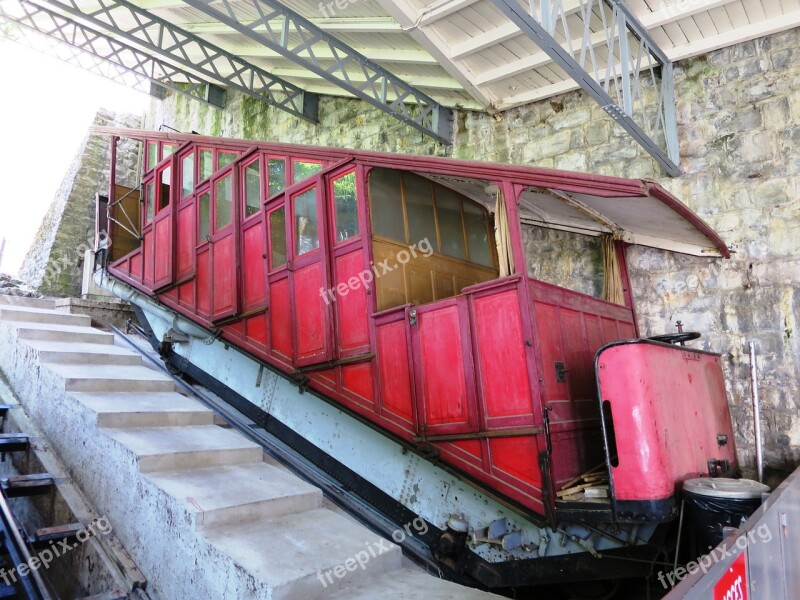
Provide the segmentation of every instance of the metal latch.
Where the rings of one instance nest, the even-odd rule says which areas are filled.
[[[556,382],[561,383],[567,383],[567,370],[564,362],[555,362]]]
[[[409,320],[409,325],[413,326],[417,324],[417,313],[416,309],[411,309],[408,314]]]

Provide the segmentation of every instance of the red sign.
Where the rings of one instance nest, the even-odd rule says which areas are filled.
[[[749,593],[745,553],[741,553],[714,587],[714,600],[749,600]]]

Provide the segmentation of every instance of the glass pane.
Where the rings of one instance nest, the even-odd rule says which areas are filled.
[[[437,186],[436,193],[436,206],[438,219],[442,253],[457,258],[466,259],[466,254],[461,214],[461,197],[446,188]]]
[[[146,213],[146,222],[151,221],[154,215],[155,199],[155,185],[153,181],[147,183],[145,191]]]
[[[171,180],[171,167],[168,167],[161,172],[160,179],[158,212],[167,206],[168,206],[170,200]]]
[[[219,152],[218,157],[218,164],[217,169],[221,169],[236,160],[238,154],[234,152]]]
[[[492,256],[490,246],[491,240],[489,236],[487,213],[478,206],[466,200],[463,203],[464,217],[470,261],[484,266],[493,267]]]
[[[285,209],[282,207],[270,213],[269,218],[270,254],[270,261],[271,269],[274,269],[287,263],[286,227],[285,222]]]
[[[293,183],[296,183],[314,175],[321,170],[321,163],[299,161],[293,161]]]
[[[230,175],[228,175],[217,181],[215,185],[215,230],[220,230],[231,223],[232,211],[232,187],[231,183],[232,179]]]
[[[430,181],[411,174],[403,174],[403,182],[410,240],[412,244],[427,240],[434,251],[438,251],[438,247],[434,214],[432,185]]]
[[[313,250],[319,247],[317,200],[317,191],[315,187],[294,198],[295,240],[295,255],[298,256]]]
[[[284,190],[286,186],[286,161],[283,159],[270,158],[268,161],[268,178],[269,196],[272,196]]]
[[[155,142],[149,142],[147,145],[147,170],[153,169],[158,162],[158,144]]]
[[[336,242],[342,242],[348,239],[358,236],[359,232],[358,215],[356,196],[356,184],[355,173],[353,172],[336,179],[333,183],[335,210],[336,232]]]
[[[200,181],[203,181],[209,178],[213,172],[213,152],[210,150],[200,150],[200,160],[199,164],[200,170]]]
[[[259,212],[260,206],[260,161],[258,160],[245,167],[245,218],[250,216]]]
[[[369,177],[369,191],[374,235],[385,237],[402,243],[406,241],[401,193],[400,172],[383,169],[373,169]]]
[[[182,174],[182,190],[181,197],[184,198],[192,192],[194,188],[194,153],[185,156],[182,160],[181,172]]]
[[[176,146],[171,144],[164,144],[162,148],[162,160],[170,156],[175,152],[176,148]]]
[[[206,242],[210,232],[210,193],[206,192],[201,195],[199,199],[199,233],[198,240],[200,244]]]

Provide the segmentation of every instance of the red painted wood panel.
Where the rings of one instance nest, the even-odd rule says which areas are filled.
[[[211,315],[211,298],[212,294],[211,277],[211,255],[209,246],[207,244],[197,255],[197,309],[200,314],[207,317]]]
[[[413,412],[413,406],[411,370],[408,358],[408,348],[410,341],[407,336],[405,319],[393,322],[379,325],[376,332],[377,344],[377,362],[380,378],[381,402],[383,412],[388,413],[410,423],[414,421]]]
[[[620,335],[620,339],[631,340],[637,338],[635,326],[633,323],[626,323],[619,321],[618,324]]]
[[[533,408],[525,354],[525,340],[523,334],[518,295],[515,288],[503,292],[476,297],[473,301],[477,348],[477,360],[481,395],[488,423],[493,419],[507,417],[527,417],[529,422],[533,420]]]
[[[154,225],[155,244],[154,253],[154,285],[156,288],[161,287],[170,283],[172,278],[172,261],[173,257],[172,246],[172,222],[168,215],[157,220]]]
[[[237,321],[237,322],[222,326],[222,329],[226,337],[230,339],[234,339],[240,342],[244,341],[244,323],[241,321]]]
[[[475,428],[471,413],[467,377],[462,348],[464,336],[469,336],[468,326],[460,318],[458,305],[454,302],[448,302],[446,306],[418,313],[418,338],[419,349],[414,367],[421,373],[422,411],[423,422],[428,432],[465,432]]]
[[[245,328],[247,341],[255,346],[266,349],[267,345],[267,315],[264,313],[247,318]]]
[[[242,279],[243,308],[245,312],[264,305],[266,296],[265,277],[265,261],[263,257],[265,252],[263,227],[260,223],[243,230],[242,241],[243,248],[242,257],[243,274]]]
[[[315,262],[293,272],[294,292],[294,307],[293,314],[296,321],[296,348],[295,359],[297,364],[313,362],[318,358],[323,359],[328,351],[328,335],[325,316],[325,303],[320,293],[320,289],[324,288],[323,263]]]
[[[339,256],[335,260],[335,281],[333,287],[343,284],[347,287],[347,282],[352,278],[360,284],[355,290],[348,286],[346,295],[335,295],[334,309],[336,317],[338,348],[341,356],[352,354],[356,351],[366,351],[369,344],[369,334],[366,290],[357,277],[363,270],[364,261],[362,251],[358,247],[355,251]]]
[[[191,310],[194,308],[195,296],[195,280],[186,283],[178,287],[178,301],[184,306]]]
[[[568,369],[568,380],[570,396],[573,400],[582,399],[591,399],[596,406],[593,360],[593,353],[589,348],[583,320],[583,313],[569,309],[563,308],[559,310],[564,348],[563,356]]]
[[[342,385],[345,390],[354,394],[360,399],[374,406],[374,394],[372,370],[372,362],[356,364],[342,367]]]
[[[499,438],[489,440],[490,449],[493,467],[514,478],[541,489],[542,484],[542,477],[539,465],[537,448],[534,437],[517,437],[513,438]]]
[[[563,350],[558,311],[557,307],[545,304],[537,303],[535,307],[536,311],[536,326],[538,337],[536,344],[540,351],[542,370],[541,374],[545,401],[563,399],[568,397],[567,383],[558,383],[555,371],[555,363],[563,360]]]
[[[193,202],[186,202],[180,207],[177,217],[176,264],[176,269],[175,280],[178,282],[187,277],[191,276],[194,270],[194,260],[196,241],[195,210]]]
[[[131,278],[141,283],[143,278],[143,255],[141,251],[139,251],[131,255],[130,262],[130,274]]]
[[[271,303],[269,312],[270,318],[269,332],[271,337],[270,344],[272,351],[287,359],[291,359],[293,354],[292,331],[291,322],[292,318],[288,279],[284,278],[272,283],[270,291]]]
[[[143,278],[144,285],[151,289],[154,287],[154,243],[155,235],[152,228],[150,230],[144,233],[143,248],[144,271]]]
[[[213,312],[212,319],[217,319],[235,310],[235,289],[236,283],[234,235],[229,235],[213,242],[212,256],[213,268]]]
[[[604,340],[605,343],[610,343],[622,339],[619,332],[617,321],[609,318],[602,318],[602,325]]]
[[[551,458],[552,472],[556,487],[603,461],[601,427],[594,369],[594,354],[605,344],[622,339],[633,330],[633,315],[630,309],[582,294],[535,281],[529,281],[531,294],[534,298],[534,308],[544,392],[543,399],[549,410],[552,454]],[[556,363],[562,363],[566,372],[566,382],[557,382]]]

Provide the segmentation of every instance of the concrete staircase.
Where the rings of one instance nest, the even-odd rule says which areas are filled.
[[[347,516],[326,507],[321,492],[279,466],[265,460],[261,449],[234,431],[215,425],[213,413],[195,400],[177,393],[170,378],[142,364],[141,356],[116,344],[113,334],[91,328],[89,318],[55,310],[52,301],[0,297],[0,365],[30,417],[34,419],[79,486],[112,523],[114,531],[148,579],[148,594],[167,600],[194,599],[313,599],[317,598],[474,599],[492,596],[437,579],[405,565],[399,547],[377,536]]]

